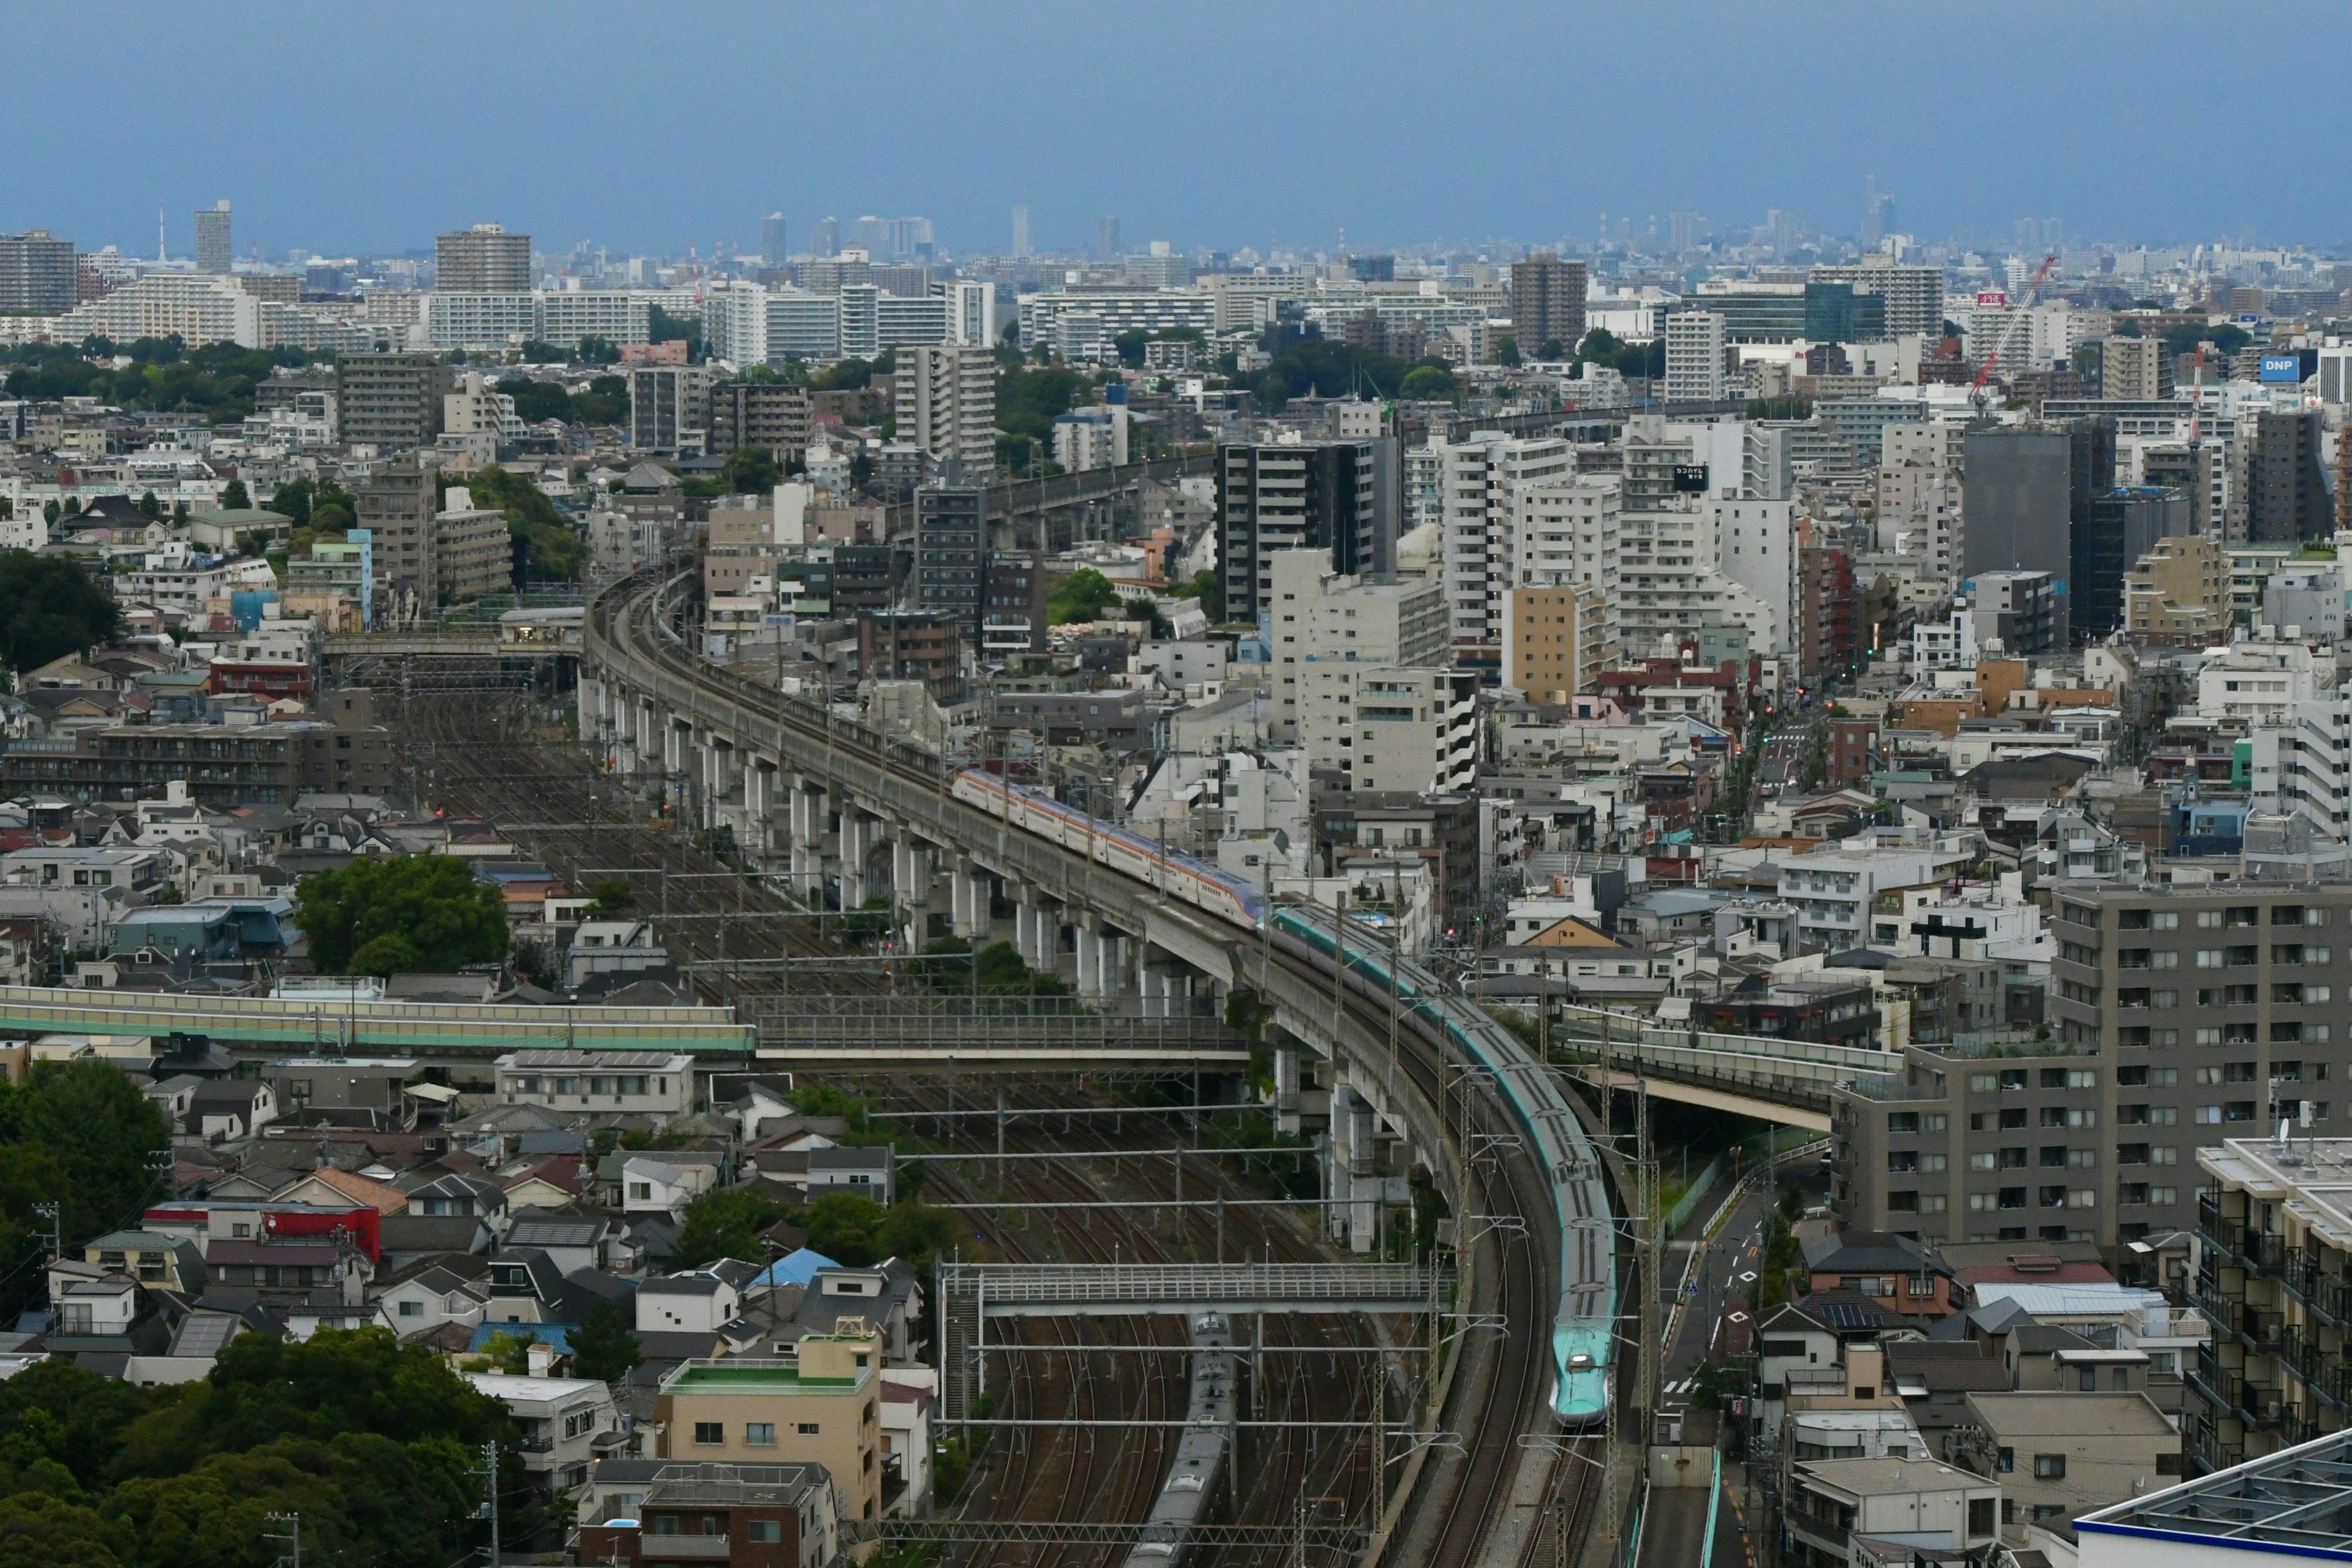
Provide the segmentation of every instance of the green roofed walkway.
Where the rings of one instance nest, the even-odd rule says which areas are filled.
[[[556,1047],[749,1059],[757,1045],[752,1026],[736,1022],[731,1008],[704,1006],[650,1008],[437,1004],[398,1002],[318,1003],[291,998],[197,996],[62,987],[0,986],[0,1037],[66,1035],[165,1037],[176,1033],[205,1035],[225,1047],[304,1048],[341,1043],[350,1052],[491,1058],[512,1050]]]

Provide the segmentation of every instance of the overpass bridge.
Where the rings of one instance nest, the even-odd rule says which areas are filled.
[[[1570,1075],[1599,1086],[1620,1089],[1644,1079],[1650,1095],[1824,1132],[1830,1130],[1833,1092],[1842,1088],[1871,1092],[1891,1089],[1902,1067],[1901,1058],[1887,1052],[1787,1037],[1733,1034],[1675,1026],[1653,1018],[1573,1005],[1554,1007],[1551,1038],[1556,1054],[1566,1053]]]

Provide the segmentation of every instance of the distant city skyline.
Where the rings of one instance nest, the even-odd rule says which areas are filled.
[[[2206,12],[2183,5],[1979,6],[1965,18],[1847,4],[1757,8],[1714,0],[1611,14],[1531,5],[1456,6],[1419,48],[1395,45],[1427,12],[1329,5],[1115,12],[1020,0],[992,9],[984,28],[958,8],[917,6],[878,36],[870,14],[685,5],[654,30],[617,5],[576,5],[552,28],[544,15],[422,1],[395,14],[262,14],[200,4],[153,14],[108,41],[107,113],[93,116],[80,73],[26,72],[11,104],[30,149],[0,193],[0,228],[46,227],[83,247],[152,256],[160,205],[174,255],[193,253],[192,213],[226,195],[235,201],[238,254],[427,252],[436,233],[495,219],[555,250],[586,239],[626,254],[760,248],[760,219],[781,210],[797,248],[823,216],[923,214],[950,253],[1006,253],[1013,206],[1027,206],[1036,251],[1085,254],[1111,214],[1129,247],[1322,249],[1404,248],[1450,235],[1540,243],[1592,233],[1602,212],[1666,227],[1675,213],[1705,215],[1715,233],[1788,220],[1840,237],[1864,232],[1872,182],[1895,202],[1894,228],[1926,238],[2012,239],[2021,216],[2059,217],[2064,235],[2162,245],[2236,239],[2340,248],[2352,240],[2352,199],[2313,154],[2352,132],[2352,103],[2287,77],[2256,93],[2231,88],[2216,67]],[[20,58],[69,58],[89,47],[86,11],[37,2],[10,6],[10,31]],[[2319,60],[2352,43],[2352,11],[2294,2],[2263,9],[2263,32]],[[697,113],[671,113],[670,92],[692,88]],[[1245,19],[1254,47],[1226,47]]]

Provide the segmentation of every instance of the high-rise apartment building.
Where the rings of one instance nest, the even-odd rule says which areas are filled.
[[[1026,204],[1013,206],[1011,217],[1011,254],[1014,259],[1024,259],[1034,256],[1034,245],[1032,210]]]
[[[1523,355],[1534,357],[1555,341],[1570,354],[1585,333],[1587,271],[1584,262],[1564,261],[1549,252],[1537,252],[1511,266],[1509,294],[1514,336]]]
[[[930,285],[930,291],[943,300],[944,342],[993,349],[998,336],[995,284],[987,281],[950,280]]]
[[[807,387],[780,382],[730,382],[714,384],[709,392],[709,421],[705,448],[707,454],[720,457],[745,446],[768,450],[780,464],[799,458],[808,446],[811,420],[811,402]]]
[[[935,466],[959,463],[964,483],[985,484],[994,474],[995,365],[991,351],[984,346],[940,343],[902,347],[897,353],[895,404],[897,438],[919,447]]]
[[[1501,685],[1538,702],[1561,703],[1583,689],[1603,665],[1599,597],[1580,587],[1519,587],[1507,591]]]
[[[0,234],[0,311],[56,314],[73,310],[79,299],[78,267],[73,242],[52,237],[46,229],[31,229],[16,235]]]
[[[1504,592],[1517,583],[1517,552],[1516,532],[1520,494],[1534,486],[1574,477],[1575,455],[1567,442],[1557,437],[1510,437],[1489,432],[1474,432],[1465,442],[1446,444],[1442,452],[1443,558],[1451,639],[1459,657],[1487,663],[1499,663],[1504,617]]]
[[[788,259],[787,222],[780,210],[761,220],[761,250],[762,264],[768,268],[784,267]]]
[[[915,531],[912,569],[907,582],[912,608],[952,615],[967,626],[966,644],[978,647],[984,581],[987,521],[986,489],[950,479],[921,485],[914,491]]]
[[[529,293],[531,286],[530,236],[509,233],[497,223],[481,223],[464,232],[443,234],[436,237],[436,289],[446,293],[473,294]]]
[[[2072,530],[2070,605],[2071,627],[2090,639],[2100,639],[2126,624],[2125,586],[2128,572],[2162,540],[2190,533],[2194,508],[2189,497],[2179,490],[2136,487],[2116,489],[2089,500],[2086,517]]]
[[[231,203],[223,198],[213,208],[197,210],[194,216],[197,271],[209,274],[227,274],[232,270],[234,253]]]
[[[368,530],[373,548],[373,580],[394,595],[391,609],[395,624],[409,609],[407,596],[413,595],[415,607],[426,610],[441,603],[433,548],[436,512],[436,472],[410,457],[384,464],[351,488],[358,528]]]
[[[811,255],[820,258],[836,257],[840,251],[838,218],[829,216],[817,221],[813,227],[811,237]]]
[[[1328,553],[1320,549],[1275,551],[1271,555],[1274,595],[1269,650],[1276,675],[1276,736],[1289,742],[1298,740],[1303,679],[1315,665],[1363,663],[1410,668],[1441,667],[1452,663],[1441,585],[1426,578],[1379,584],[1332,570]]]
[[[1715,403],[1724,397],[1726,346],[1725,317],[1711,310],[1675,311],[1665,321],[1666,356],[1665,403]]]
[[[1380,459],[1373,442],[1286,442],[1261,445],[1233,443],[1218,447],[1216,470],[1219,541],[1224,620],[1250,620],[1273,611],[1273,556],[1276,552],[1311,547],[1328,551],[1333,570],[1350,574],[1376,572],[1389,560],[1393,542],[1394,513],[1384,514],[1379,480]]]
[[[631,445],[639,450],[677,453],[702,439],[710,421],[710,371],[700,365],[639,365],[630,370]]]
[[[1577,589],[1584,606],[1577,628],[1587,679],[1618,656],[1622,638],[1618,612],[1621,584],[1622,489],[1615,477],[1569,474],[1516,488],[1511,522],[1513,563],[1506,591],[1525,587]],[[1509,644],[1505,641],[1504,658],[1509,664]]]
[[[2067,431],[2052,428],[1982,428],[1968,433],[1965,448],[1963,576],[1996,572],[2043,572],[2052,576],[2063,609],[2072,562],[2070,487],[2074,454]],[[2060,630],[2059,647],[2065,647],[2065,631]]]
[[[2147,886],[2073,879],[2044,884],[2052,897],[2051,1054],[2023,1058],[1908,1049],[1885,1086],[1839,1091],[1832,1119],[1840,1147],[1830,1206],[1843,1227],[1909,1232],[1924,1241],[2084,1239],[2109,1247],[2195,1227],[2199,1165],[2231,1139],[2260,1137],[2310,1101],[2314,1130],[2324,1137],[2336,1125],[2334,1088],[2352,1067],[2352,997],[2336,997],[2332,972],[2352,915],[2352,882],[2295,879]],[[1890,938],[1905,946],[1979,942],[1948,921],[1908,922],[1880,913]]]
[[[2111,337],[2099,341],[2100,396],[2106,401],[2149,402],[2171,399],[2174,388],[2170,347],[2161,337]]]
[[[1916,333],[1933,341],[1940,336],[1944,319],[1944,275],[1941,267],[1899,265],[1884,252],[1874,252],[1859,265],[1817,266],[1808,270],[1808,279],[1853,283],[1858,292],[1874,293],[1885,300],[1884,329],[1890,339]]]
[[[1120,220],[1115,216],[1107,215],[1097,220],[1096,226],[1094,258],[1099,262],[1108,262],[1118,259],[1123,254]]]
[[[456,371],[429,353],[393,352],[389,353],[347,353],[339,357],[334,372],[338,430],[344,443],[373,445],[385,455],[432,445],[441,431],[446,395],[456,388]]]

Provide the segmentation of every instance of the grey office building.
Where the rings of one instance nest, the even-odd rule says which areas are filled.
[[[761,247],[762,264],[768,267],[782,267],[788,259],[787,233],[786,220],[780,211],[762,218],[761,227]]]
[[[2143,487],[2119,488],[2088,500],[2085,519],[2074,529],[2072,545],[2072,626],[2087,638],[2102,638],[2125,624],[2124,583],[2127,573],[2160,539],[2192,533],[2195,509],[2189,497],[2180,489]]]
[[[2067,647],[2073,623],[2074,533],[2078,523],[2088,525],[2091,501],[2114,489],[2114,426],[2106,420],[2084,419],[2062,426],[1979,428],[1967,433],[1965,449],[1963,578],[1988,572],[2037,571],[2049,573],[2053,580],[2058,647]]]
[[[232,270],[234,249],[231,205],[224,198],[213,208],[197,210],[194,216],[196,266],[199,272],[210,274],[227,274]]]
[[[428,353],[346,353],[334,368],[339,436],[347,444],[373,444],[381,452],[389,453],[431,445],[444,427],[444,396],[456,389],[456,370]]]
[[[1220,574],[1223,589],[1223,619],[1252,620],[1271,607],[1273,552],[1304,548],[1328,548],[1335,572],[1376,575],[1388,571],[1393,556],[1400,486],[1382,484],[1382,475],[1402,472],[1393,452],[1384,458],[1380,447],[1396,446],[1393,437],[1370,441],[1220,446],[1216,469]]]
[[[1925,1240],[2090,1240],[2108,1247],[2195,1226],[2196,1151],[2275,1127],[2275,1100],[2309,1100],[2320,1137],[2334,1130],[2335,1087],[2352,1068],[2352,996],[2336,997],[2338,964],[2352,975],[2352,882],[2242,880],[2151,887],[2063,879],[2053,884],[2053,1040],[2022,1056],[1946,1047],[1909,1048],[1888,1079],[1837,1094],[1832,1118],[1836,1147],[1832,1211],[1844,1226],[1898,1231]]]
[[[2228,537],[2250,542],[2294,542],[2328,538],[2336,524],[2321,467],[2322,423],[2318,409],[2263,411],[2239,419]]]
[[[0,234],[0,311],[52,314],[72,310],[78,298],[78,267],[73,242],[54,237],[45,229],[33,229],[14,235]]]
[[[530,291],[531,236],[509,233],[497,223],[476,224],[470,230],[436,236],[436,288],[445,293],[523,293]]]

